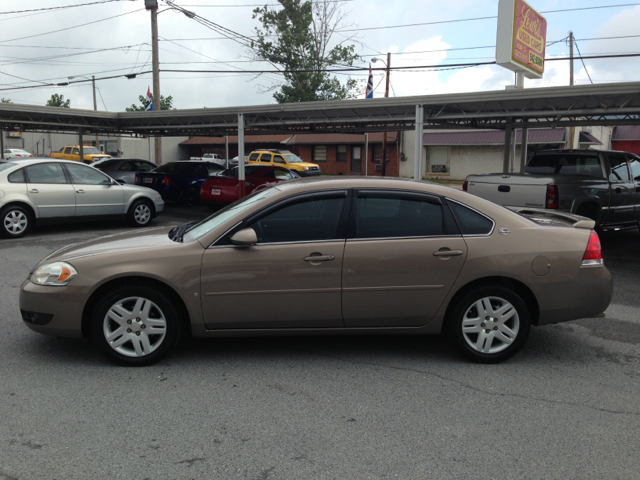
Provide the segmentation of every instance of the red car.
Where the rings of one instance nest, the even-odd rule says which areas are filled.
[[[200,190],[200,202],[203,204],[216,205],[220,205],[232,203],[239,199],[238,167],[232,167],[210,178],[203,183]],[[289,169],[281,167],[254,165],[247,165],[245,168],[245,194],[252,193],[255,189],[265,185],[273,184],[301,177]]]

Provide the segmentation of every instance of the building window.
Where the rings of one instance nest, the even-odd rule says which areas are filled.
[[[345,145],[337,145],[337,153],[336,160],[340,162],[346,162],[347,158],[347,146]]]
[[[327,149],[326,145],[317,145],[313,147],[313,161],[316,162],[326,162],[327,160]]]

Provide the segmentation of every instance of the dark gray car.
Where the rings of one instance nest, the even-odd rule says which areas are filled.
[[[153,163],[145,160],[130,158],[123,158],[111,159],[111,158],[92,163],[92,166],[106,173],[120,183],[135,184],[135,174],[139,172],[148,172],[158,167]]]

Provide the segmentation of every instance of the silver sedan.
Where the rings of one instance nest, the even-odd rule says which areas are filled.
[[[47,158],[35,159],[31,158],[27,160],[12,160],[0,164],[0,235],[9,238],[19,238],[26,234],[34,224],[57,223],[61,221],[84,221],[114,218],[126,219],[131,225],[140,227],[147,226],[155,216],[163,211],[164,202],[157,192],[145,187],[130,185],[119,185],[115,180],[94,168],[77,162]]]

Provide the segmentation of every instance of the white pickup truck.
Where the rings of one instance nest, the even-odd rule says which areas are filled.
[[[208,161],[224,166],[226,166],[226,160],[219,155],[220,154],[210,153],[206,153],[201,157],[190,157],[190,160],[204,160]]]
[[[525,207],[552,210],[580,215],[595,220],[597,226],[619,228],[640,226],[640,157],[630,153],[615,151],[577,150],[549,150],[538,152],[531,157],[523,174],[481,174],[468,176],[462,188],[468,192],[507,207]]]

